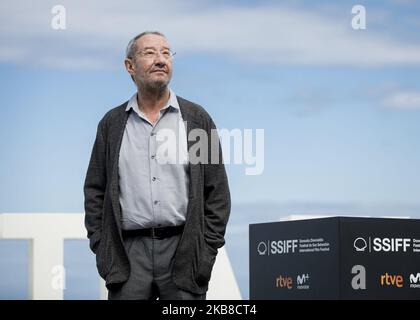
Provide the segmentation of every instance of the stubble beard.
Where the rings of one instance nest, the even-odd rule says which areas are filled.
[[[145,83],[145,89],[150,91],[153,92],[159,92],[164,91],[167,89],[169,82],[170,81],[157,80],[156,81],[152,81]]]
[[[168,89],[168,85],[170,81],[170,79],[166,79],[168,80],[154,80],[146,81],[142,83],[140,83],[140,89],[147,92],[155,94],[163,93]]]

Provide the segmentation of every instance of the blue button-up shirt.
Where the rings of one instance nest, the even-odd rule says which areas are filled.
[[[142,228],[179,225],[184,223],[187,210],[189,186],[187,138],[186,130],[176,96],[170,89],[170,97],[166,105],[161,109],[156,123],[152,124],[138,107],[136,92],[129,101],[125,111],[130,112],[125,129],[119,156],[119,173],[120,203],[122,211],[122,228],[126,230]]]

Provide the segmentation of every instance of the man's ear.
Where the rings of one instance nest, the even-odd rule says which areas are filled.
[[[128,58],[127,57],[124,61],[125,66],[128,73],[132,76],[133,76],[135,72],[134,69],[134,65],[132,60]]]

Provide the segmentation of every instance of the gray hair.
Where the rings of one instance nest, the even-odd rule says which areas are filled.
[[[136,44],[135,44],[138,39],[146,35],[151,34],[158,35],[166,38],[165,35],[160,32],[156,31],[146,31],[137,35],[132,39],[129,42],[126,49],[126,58],[128,59],[133,58],[136,48]]]

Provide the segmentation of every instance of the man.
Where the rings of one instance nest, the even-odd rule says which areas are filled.
[[[165,36],[158,32],[145,32],[136,36],[127,47],[125,67],[138,88],[130,100],[106,113],[99,123],[84,186],[85,204],[85,222],[91,250],[96,254],[98,272],[106,281],[109,299],[205,299],[218,248],[224,245],[224,235],[230,212],[230,194],[219,141],[214,133],[215,125],[208,114],[201,106],[177,96],[168,86],[172,76],[172,52]]]

